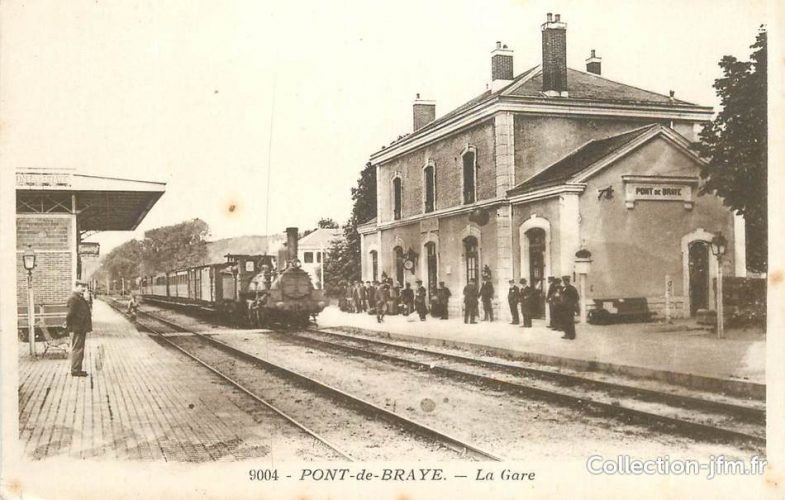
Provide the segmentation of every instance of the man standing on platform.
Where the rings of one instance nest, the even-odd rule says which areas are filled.
[[[484,314],[483,321],[494,321],[493,314],[492,303],[492,299],[494,295],[494,289],[489,279],[486,279],[480,289],[479,293],[482,299]]]
[[[574,318],[574,314],[579,312],[579,294],[576,288],[570,282],[570,276],[562,276],[563,285],[561,295],[561,301],[562,305],[561,310],[563,316],[561,320],[562,327],[565,334],[562,338],[567,339],[575,339],[576,337]]]
[[[409,282],[406,282],[404,288],[401,292],[401,299],[404,306],[404,315],[408,316],[413,310],[414,297],[414,293]]]
[[[371,281],[366,281],[364,287],[360,281],[360,284],[362,289],[361,296],[364,297],[362,305],[362,312],[366,312],[371,308],[370,304],[373,300],[373,297],[371,295]]]
[[[427,291],[423,285],[421,280],[416,280],[417,288],[415,298],[415,308],[418,314],[421,321],[426,321],[427,309],[426,299],[427,297]]]
[[[440,319],[444,320],[448,320],[448,304],[451,294],[450,290],[446,287],[444,282],[441,281],[437,290],[437,295],[440,312]]]
[[[511,324],[515,325],[519,324],[518,305],[520,298],[520,293],[518,288],[515,284],[515,280],[511,279],[509,282],[510,287],[508,291],[508,303],[512,317]]]
[[[468,284],[463,288],[464,304],[464,322],[474,324],[476,323],[478,304],[478,290],[476,285],[474,279],[470,279]]]
[[[522,327],[529,328],[532,326],[532,318],[534,314],[535,304],[537,293],[535,288],[527,284],[527,280],[522,278],[520,281],[521,289],[521,301]]]
[[[71,344],[71,375],[78,377],[86,377],[88,373],[82,369],[86,337],[87,333],[92,332],[91,311],[89,305],[84,297],[85,284],[79,281],[75,283],[74,292],[68,300],[67,304],[68,310],[66,321],[67,330],[72,333]]]
[[[382,283],[376,288],[375,295],[375,299],[377,322],[383,322],[386,310],[386,304],[389,298],[388,286],[387,283]]]
[[[548,276],[548,286],[546,294],[546,306],[548,307],[550,322],[548,326],[551,329],[558,329],[557,325],[558,321],[555,315],[556,304],[554,302],[554,294],[556,294],[559,288],[556,277]]]

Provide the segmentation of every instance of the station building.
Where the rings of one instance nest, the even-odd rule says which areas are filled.
[[[298,258],[303,269],[308,273],[316,287],[322,289],[322,274],[324,261],[334,240],[339,239],[342,234],[342,229],[318,228],[299,239],[298,244]]]
[[[16,293],[19,309],[26,309],[28,301],[27,274],[23,262],[24,252],[32,250],[36,257],[36,266],[33,272],[33,293],[36,308],[50,309],[62,307],[69,298],[75,280],[81,279],[82,270],[80,249],[95,253],[95,246],[82,245],[82,240],[98,231],[127,231],[134,230],[165,191],[165,183],[112,178],[80,174],[71,170],[25,169],[16,171]]]
[[[646,298],[651,311],[662,313],[667,276],[671,284],[670,301],[673,317],[694,315],[698,309],[714,307],[713,279],[717,274],[717,259],[710,253],[709,241],[720,232],[730,241],[723,268],[726,275],[746,276],[744,223],[714,195],[699,195],[701,159],[689,147],[712,116],[711,108],[619,83],[602,77],[601,59],[592,49],[584,71],[566,67],[566,23],[550,13],[542,27],[542,63],[514,77],[512,50],[499,42],[491,53],[491,81],[487,91],[435,120],[435,103],[418,98],[413,104],[413,132],[370,155],[377,177],[377,217],[361,226],[363,280],[376,279],[383,273],[402,283],[420,278],[432,291],[441,280],[452,290],[451,313],[461,313],[461,291],[470,278],[480,281],[484,272],[489,272],[496,292],[495,307],[502,318],[510,318],[505,299],[509,278],[541,283],[549,276],[575,275],[576,252],[582,248],[591,252],[592,262],[585,289],[589,305],[593,299]]]

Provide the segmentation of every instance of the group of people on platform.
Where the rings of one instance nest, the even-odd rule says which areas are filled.
[[[383,322],[386,315],[408,315],[416,313],[421,321],[425,321],[428,313],[443,320],[448,319],[448,308],[451,292],[442,281],[431,296],[421,280],[416,279],[414,289],[408,281],[404,286],[383,274],[381,281],[354,281],[343,284],[340,292],[339,306],[342,311],[352,313],[365,313],[376,315],[377,322]],[[575,339],[574,315],[579,309],[579,296],[576,288],[570,284],[569,275],[559,278],[549,277],[547,293],[545,300],[549,309],[551,321],[550,328],[564,332],[563,338]],[[510,279],[507,299],[512,318],[511,324],[532,327],[532,318],[541,316],[541,305],[543,301],[541,285],[536,282],[529,285],[523,277],[518,284]],[[473,278],[463,289],[464,313],[464,323],[476,325],[479,314],[479,303],[483,308],[483,321],[494,321],[493,302],[495,292],[491,279],[485,279],[479,288]]]
[[[565,332],[562,338],[571,340],[576,338],[574,315],[580,312],[580,300],[578,291],[570,282],[570,276],[563,276],[562,278],[554,277],[548,277],[549,284],[546,299],[549,309],[549,314],[551,319],[549,328]]]
[[[375,314],[378,322],[383,322],[385,315],[401,314],[407,316],[416,312],[421,321],[425,321],[429,310],[433,316],[437,316],[443,319],[447,319],[448,310],[447,306],[451,291],[445,287],[444,282],[440,282],[436,292],[429,299],[427,290],[420,279],[415,281],[415,289],[407,281],[403,287],[391,278],[383,276],[381,281],[353,281],[343,285],[340,293],[339,306],[342,311],[353,313],[362,313]]]

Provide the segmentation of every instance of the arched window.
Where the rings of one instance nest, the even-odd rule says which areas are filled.
[[[462,154],[463,166],[463,196],[464,204],[470,204],[476,202],[476,154],[474,150],[470,149]]]
[[[401,219],[402,209],[402,181],[400,177],[396,177],[393,181],[393,217],[395,221]]]
[[[528,240],[529,250],[529,272],[530,280],[532,284],[540,282],[544,279],[545,258],[545,231],[541,228],[532,228],[525,233]]]
[[[394,248],[395,264],[395,273],[396,279],[398,283],[403,284],[404,282],[404,253],[402,247],[397,246]]]
[[[374,281],[378,281],[378,253],[375,249],[370,252],[371,261],[372,279]]]
[[[474,280],[477,284],[479,281],[479,271],[478,240],[473,236],[469,236],[463,239],[465,263],[465,274],[467,284],[470,280]]]
[[[424,211],[427,213],[435,210],[435,170],[433,165],[429,165],[424,168]]]

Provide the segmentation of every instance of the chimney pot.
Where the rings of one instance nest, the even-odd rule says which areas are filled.
[[[669,93],[669,95],[672,99],[675,95],[675,91],[674,90],[670,90]]]
[[[499,41],[496,42],[496,47],[497,49],[501,48],[501,42]]]
[[[553,14],[551,13],[547,13],[547,22],[552,22],[553,18]]]
[[[560,14],[555,14],[555,22],[560,22]]]
[[[596,57],[595,49],[591,49],[591,58]]]

